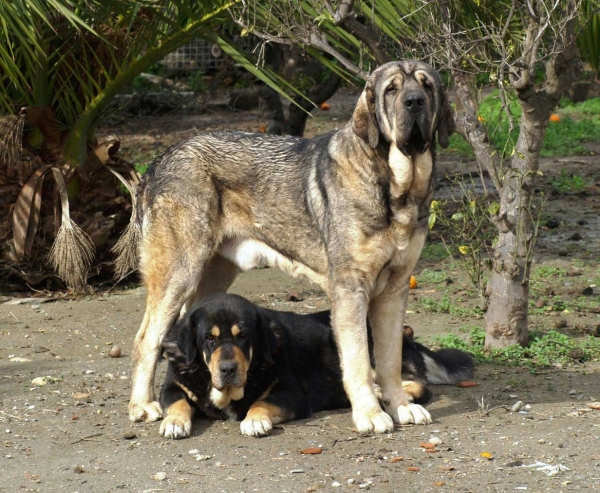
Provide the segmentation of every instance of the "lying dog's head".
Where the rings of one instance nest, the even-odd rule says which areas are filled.
[[[415,152],[422,153],[433,147],[436,131],[441,147],[448,147],[448,138],[455,128],[452,111],[449,106],[440,76],[430,65],[419,61],[398,61],[385,64],[378,68],[369,76],[364,90],[360,98],[352,119],[352,128],[357,135],[369,143],[374,150],[382,140],[390,145],[394,145],[408,157]]]
[[[162,343],[167,356],[177,367],[179,373],[194,373],[201,369],[209,371],[212,388],[210,396],[217,407],[224,407],[231,400],[238,400],[243,397],[249,369],[253,363],[270,364],[275,337],[267,324],[264,324],[255,306],[240,296],[220,294],[208,297],[193,307],[175,326],[176,341],[168,338]]]

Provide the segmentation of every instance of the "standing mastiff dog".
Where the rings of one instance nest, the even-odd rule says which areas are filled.
[[[147,291],[146,312],[134,342],[132,388],[129,410],[131,421],[153,421],[161,418],[161,407],[154,397],[154,376],[163,336],[186,309],[209,294],[226,291],[239,272],[262,266],[276,266],[294,276],[303,275],[323,287],[332,304],[332,323],[339,349],[345,390],[351,403],[354,423],[359,432],[389,432],[396,423],[431,423],[431,416],[422,406],[409,403],[401,383],[402,336],[410,277],[425,241],[432,190],[435,136],[445,148],[454,123],[438,73],[420,61],[399,61],[382,65],[370,75],[350,122],[339,131],[311,139],[236,132],[204,133],[173,146],[154,162],[146,174],[138,194],[138,218],[134,224],[141,231],[140,268]],[[372,327],[377,381],[381,388],[384,412],[375,394],[368,351],[366,323],[367,315]],[[232,399],[243,397],[237,391]]]

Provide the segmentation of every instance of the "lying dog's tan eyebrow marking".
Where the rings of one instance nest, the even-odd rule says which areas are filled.
[[[197,402],[198,400],[197,396],[188,388],[184,385],[178,381],[174,381],[175,384],[182,389],[184,393],[188,396],[188,398],[194,402]]]
[[[239,335],[239,334],[241,331],[238,325],[236,324],[234,324],[231,328],[231,332],[234,337]]]
[[[215,337],[219,337],[220,335],[220,330],[218,326],[213,326],[210,332],[210,334],[214,336]]]

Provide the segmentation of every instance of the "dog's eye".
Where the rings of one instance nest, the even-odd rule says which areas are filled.
[[[393,84],[391,84],[386,88],[385,92],[387,93],[391,93],[396,91],[396,89]]]
[[[237,337],[241,339],[245,339],[247,337],[247,333],[242,331],[241,333],[240,331]]]

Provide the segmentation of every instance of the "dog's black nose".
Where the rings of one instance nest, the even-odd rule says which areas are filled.
[[[423,96],[418,92],[410,92],[405,95],[404,100],[404,104],[407,109],[412,112],[417,112],[421,111],[425,103]]]
[[[227,361],[225,362],[221,362],[219,366],[219,370],[223,379],[230,379],[234,377],[237,371],[238,366],[236,362]]]

